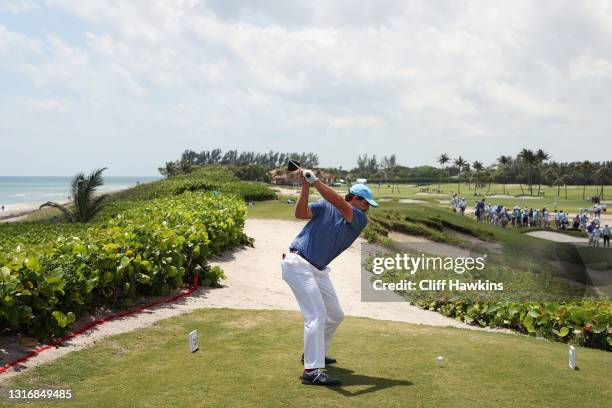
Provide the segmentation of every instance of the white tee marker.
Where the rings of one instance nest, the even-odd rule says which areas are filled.
[[[189,343],[190,352],[194,352],[198,350],[199,349],[198,338],[198,330],[193,330],[193,331],[189,333],[188,337]]]
[[[570,369],[574,370],[576,367],[576,350],[574,346],[569,346],[569,365]]]

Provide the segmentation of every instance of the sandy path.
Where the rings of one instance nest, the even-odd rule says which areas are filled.
[[[427,204],[428,202],[423,200],[413,199],[408,199],[404,198],[406,199],[400,199],[399,202],[402,203],[406,203],[423,204]]]
[[[245,229],[246,233],[255,239],[255,248],[241,248],[216,259],[212,263],[222,266],[228,278],[223,283],[225,287],[221,289],[203,289],[176,303],[152,308],[144,313],[112,321],[73,339],[60,348],[46,351],[20,366],[0,375],[0,383],[26,369],[57,358],[70,352],[89,346],[104,337],[153,325],[160,320],[203,308],[269,309],[298,310],[297,303],[288,287],[281,278],[280,260],[282,252],[287,252],[287,246],[303,226],[303,222],[292,221],[248,220]],[[332,269],[331,278],[346,315],[438,326],[449,326],[481,330],[437,313],[420,309],[405,302],[377,303],[361,303],[360,254],[360,244],[365,241],[359,239],[330,265]],[[2,338],[0,342],[0,366],[25,354],[26,349],[20,346],[17,338]]]
[[[584,237],[577,237],[561,233],[550,231],[536,231],[532,232],[529,232],[525,234],[535,237],[549,240],[557,242],[576,243],[588,243],[588,238]]]
[[[292,189],[284,187],[270,187],[272,190],[281,195],[298,197],[300,195],[301,189]],[[313,198],[317,197],[321,197],[320,194],[316,193],[313,193],[309,194],[309,197]],[[315,191],[317,190],[312,190]]]

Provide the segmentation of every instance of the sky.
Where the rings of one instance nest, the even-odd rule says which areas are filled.
[[[0,0],[0,176],[66,176],[100,167],[108,167],[107,175],[158,175],[157,168],[166,161],[177,159],[185,149],[199,151],[217,148],[253,151],[316,152],[322,166],[354,167],[358,154],[396,155],[400,165],[434,165],[441,152],[490,165],[499,155],[514,155],[523,147],[546,150],[555,161],[612,160],[612,142],[612,4],[608,1],[453,1],[331,0],[323,2],[278,0],[237,1],[233,0]]]

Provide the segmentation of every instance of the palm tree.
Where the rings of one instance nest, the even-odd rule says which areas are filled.
[[[446,163],[450,161],[450,160],[449,156],[445,153],[442,153],[437,160],[440,165],[441,165],[442,169],[442,170],[439,177],[439,193],[441,190],[441,184],[442,172],[444,171],[444,167]]]
[[[579,164],[579,175],[582,181],[583,187],[583,195],[582,199],[585,200],[586,198],[586,184],[590,182],[591,181],[591,177],[593,170],[593,166],[591,162],[589,161],[583,161],[583,162]]]
[[[187,174],[191,172],[192,170],[192,161],[191,161],[187,158],[183,158],[178,162],[177,167],[181,174]]]
[[[559,168],[557,164],[553,163],[552,165],[547,167],[547,169],[543,172],[542,177],[543,181],[547,184],[553,187],[556,186],[558,187],[557,192],[557,198],[560,194],[560,188],[561,182],[560,184],[561,173]]]
[[[381,170],[383,173],[384,177],[384,181],[385,185],[387,183],[387,179],[388,173],[390,173],[396,167],[397,163],[396,155],[394,154],[389,157],[385,156],[382,158],[381,165]]]
[[[104,184],[102,172],[108,168],[104,168],[95,170],[87,177],[82,173],[78,173],[71,181],[71,192],[73,200],[73,208],[67,208],[60,204],[53,202],[48,202],[40,206],[39,209],[46,207],[55,207],[62,211],[67,218],[69,222],[89,222],[107,203],[102,202],[108,197],[105,195],[95,196],[95,192],[96,188]]]
[[[533,151],[529,149],[523,148],[519,154],[518,153],[518,158],[522,160],[526,167],[527,171],[527,178],[528,186],[531,196],[532,194],[532,168],[537,161],[536,156]]]
[[[566,174],[559,178],[559,185],[563,184],[564,185],[565,195],[565,200],[567,200],[567,184],[571,183],[572,181],[572,179],[570,175]]]
[[[501,167],[504,182],[503,185],[503,194],[505,195],[506,193],[505,186],[507,182],[507,172],[508,168],[512,161],[512,157],[503,155],[497,159],[498,163]]]
[[[458,184],[458,194],[460,194],[461,176],[461,172],[463,171],[464,167],[467,162],[460,156],[454,160],[455,167],[456,165],[459,171]]]
[[[475,190],[476,190],[480,183],[480,172],[484,169],[484,165],[482,163],[478,161],[474,161],[472,164],[472,168],[474,169],[475,173],[476,180],[475,181]]]
[[[601,185],[601,190],[599,195],[600,197],[600,201],[604,201],[604,186],[606,182],[610,176],[611,173],[609,168],[604,164],[602,164],[602,166],[596,171],[596,175]]]
[[[493,177],[493,172],[491,168],[488,168],[484,170],[484,177],[488,182],[488,187],[486,192],[485,195],[488,195],[490,191],[492,185]]]
[[[462,172],[463,172],[468,182],[468,191],[470,188],[470,184],[471,168],[470,163],[466,162],[465,162],[462,168]]]
[[[538,178],[539,182],[538,191],[538,197],[540,196],[541,184],[541,173],[540,175],[541,166],[544,162],[549,160],[550,159],[550,155],[542,150],[543,149],[538,149],[536,153],[535,154],[535,164],[537,165],[538,169]]]
[[[163,176],[168,177],[172,176],[177,174],[179,170],[176,162],[174,161],[167,161],[163,167],[159,167],[158,170]]]

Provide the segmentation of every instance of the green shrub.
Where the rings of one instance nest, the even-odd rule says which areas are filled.
[[[101,225],[90,227],[79,236],[59,235],[56,239],[34,249],[20,246],[7,253],[0,254],[0,328],[21,331],[40,336],[59,335],[70,329],[72,323],[77,317],[99,305],[125,306],[146,295],[163,295],[182,285],[184,281],[191,282],[196,273],[203,285],[215,286],[225,276],[219,267],[210,268],[207,261],[210,257],[236,245],[253,243],[242,231],[246,215],[246,207],[240,198],[232,195],[196,192],[144,202]]]
[[[150,183],[142,184],[125,191],[115,197],[119,199],[143,200],[178,195],[188,191],[217,191],[236,194],[246,200],[261,201],[275,198],[275,193],[268,188],[266,184],[246,182],[241,181],[228,171],[217,166],[208,166],[197,169],[186,175],[173,176],[166,179]]]
[[[569,342],[584,346],[597,348],[612,351],[612,303],[608,301],[596,302],[581,301],[564,303],[548,302],[484,302],[472,304],[463,302],[432,301],[432,302],[417,302],[418,305],[424,308],[437,311],[447,316],[475,325],[506,328],[512,329],[528,335],[538,336],[557,341]]]
[[[230,166],[230,170],[234,173],[233,174],[241,180],[260,181],[269,183],[271,181],[271,177],[268,166],[266,166],[259,164],[250,164],[252,165]]]
[[[86,231],[89,225],[80,223],[53,223],[31,222],[17,222],[13,223],[0,223],[0,252],[5,254],[11,251],[18,246],[25,247],[44,245],[55,240],[60,235],[64,235],[73,236],[80,235]]]

